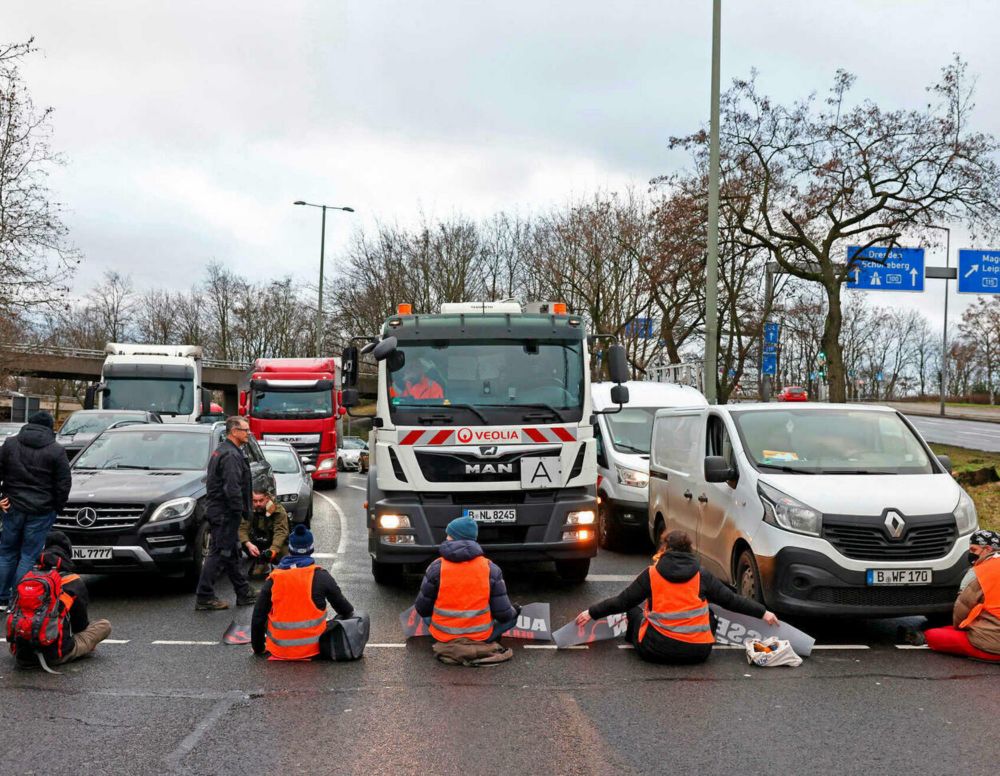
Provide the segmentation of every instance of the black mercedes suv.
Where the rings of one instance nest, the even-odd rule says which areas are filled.
[[[208,545],[208,531],[204,516],[207,461],[224,436],[224,424],[150,424],[115,427],[100,434],[76,457],[71,466],[73,484],[68,503],[57,518],[56,528],[65,532],[73,541],[73,560],[79,572],[102,573],[125,571],[156,571],[182,574],[196,582]],[[252,436],[245,447],[255,481],[274,489],[274,477],[256,441]]]

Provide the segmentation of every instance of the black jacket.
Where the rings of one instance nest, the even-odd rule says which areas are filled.
[[[701,570],[697,559],[691,553],[667,552],[656,562],[656,572],[669,582],[686,582],[700,571],[700,598],[727,609],[759,618],[765,614],[766,608],[756,601],[740,596],[708,572]],[[673,662],[706,659],[711,650],[712,644],[694,644],[671,639],[650,626],[641,642],[635,644],[642,657],[655,662]],[[648,569],[641,572],[629,586],[618,595],[604,600],[589,608],[590,617],[597,619],[613,614],[628,612],[641,605],[652,596]]]
[[[344,596],[334,578],[325,568],[317,567],[313,577],[311,595],[314,605],[319,609],[325,610],[328,601],[339,615],[344,618],[350,617],[355,609]],[[253,650],[256,654],[263,654],[266,648],[265,637],[268,616],[271,610],[273,581],[270,576],[261,589],[254,607],[251,624],[251,642]]]
[[[63,583],[63,591],[74,599],[63,627],[62,652],[63,657],[73,648],[73,635],[81,632],[90,625],[88,612],[89,598],[86,586],[82,579],[77,579]],[[48,547],[42,554],[38,565],[43,571],[58,567],[61,576],[65,579],[68,575],[75,574],[74,567],[71,560],[60,547]],[[19,665],[37,665],[37,658],[31,650],[25,649],[23,645],[16,642],[11,648]],[[46,661],[52,663],[59,658],[59,647],[54,644],[43,651]]]
[[[505,623],[517,618],[517,611],[509,600],[501,569],[490,560],[489,564],[490,576],[490,607],[493,620],[499,623]],[[422,617],[431,617],[440,585],[441,558],[432,562],[427,569],[421,585],[420,591],[414,605],[417,613]],[[442,557],[452,562],[464,562],[483,555],[483,550],[477,542],[469,540],[453,540],[443,542],[439,549]]]
[[[64,450],[55,440],[55,433],[45,425],[27,424],[14,436],[7,439],[0,450],[0,493],[10,499],[12,506],[20,512],[30,515],[41,515],[53,512],[60,513],[65,506],[71,487],[71,477],[68,459]]]
[[[234,521],[238,524],[242,519],[248,519],[252,511],[252,477],[249,461],[244,453],[228,439],[224,439],[210,457],[207,473],[206,514],[208,522],[218,524],[229,521]]]

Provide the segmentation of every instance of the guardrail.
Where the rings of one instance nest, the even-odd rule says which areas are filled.
[[[0,351],[17,352],[17,353],[84,358],[98,358],[103,360],[108,354],[103,350],[43,345],[22,345],[10,343],[0,343]],[[245,371],[250,370],[251,364],[247,362],[226,361],[217,359],[201,358],[202,366],[213,368],[231,369]]]

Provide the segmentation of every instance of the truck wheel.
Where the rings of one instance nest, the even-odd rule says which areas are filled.
[[[397,585],[402,581],[403,575],[403,566],[400,564],[390,564],[377,562],[373,559],[371,563],[371,568],[373,577],[376,583],[380,585]]]
[[[202,568],[210,546],[210,531],[207,521],[202,521],[195,533],[192,545],[193,559],[184,571],[184,580],[185,586],[192,587],[197,585],[200,579]]]
[[[741,553],[737,563],[735,581],[739,594],[763,604],[764,603],[760,575],[755,558],[751,550],[747,549]]]
[[[579,583],[584,582],[589,572],[590,564],[590,558],[583,559],[563,560],[555,562],[557,574],[565,581],[572,583]]]

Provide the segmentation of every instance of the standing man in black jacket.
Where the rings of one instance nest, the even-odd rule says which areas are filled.
[[[237,595],[237,606],[252,605],[256,600],[256,595],[241,570],[238,533],[241,521],[250,517],[252,510],[252,477],[249,462],[241,448],[246,444],[251,428],[244,417],[234,416],[226,420],[226,437],[210,457],[207,473],[206,517],[211,530],[211,547],[204,561],[197,590],[196,610],[227,610],[230,606],[215,595],[214,581],[222,569],[228,574]]]
[[[0,608],[8,605],[13,587],[37,561],[44,546],[45,540],[59,513],[65,506],[71,487],[71,475],[66,453],[55,440],[53,416],[43,410],[32,415],[16,436],[9,437],[0,449],[0,493],[9,506],[4,513],[2,535],[0,539]]]

